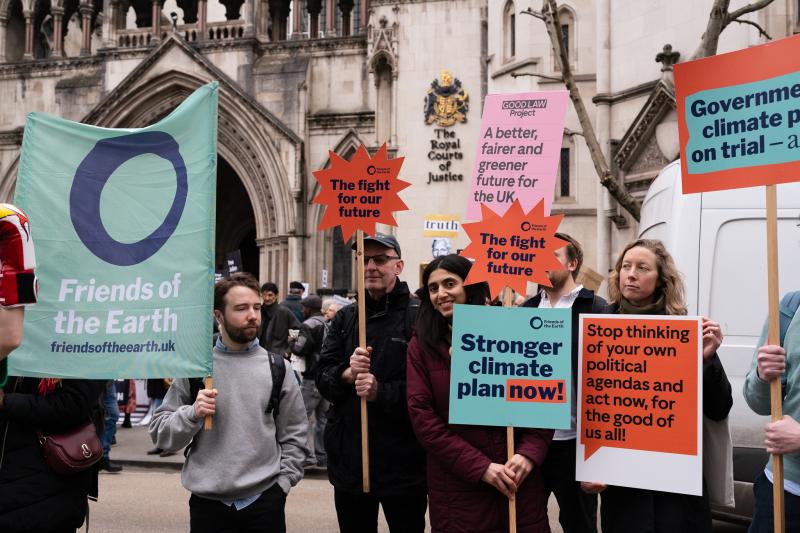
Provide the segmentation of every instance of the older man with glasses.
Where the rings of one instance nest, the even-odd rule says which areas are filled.
[[[358,305],[350,305],[340,310],[333,318],[320,356],[316,379],[320,394],[332,403],[325,432],[325,446],[328,456],[328,476],[335,489],[335,504],[341,533],[373,533],[377,531],[378,510],[381,505],[391,532],[422,533],[425,527],[426,491],[424,453],[411,428],[406,401],[406,350],[419,302],[412,297],[406,283],[398,280],[404,266],[399,245],[394,236],[377,233],[371,237],[365,237],[366,349],[358,348]],[[370,463],[370,494],[362,493],[360,397],[367,399],[369,419]]]

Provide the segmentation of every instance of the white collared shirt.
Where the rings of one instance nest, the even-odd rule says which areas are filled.
[[[560,308],[571,308],[577,298],[579,293],[584,287],[579,283],[574,289],[567,294],[562,296],[553,306],[548,297],[546,292],[543,288],[541,291],[541,300],[538,307],[543,309]],[[578,385],[573,383],[572,392],[572,399],[573,403],[571,413],[571,428],[566,430],[555,430],[553,440],[560,441],[576,439],[576,417],[577,413],[576,404],[577,396],[576,391]]]
[[[561,297],[555,305],[552,305],[544,289],[541,290],[541,300],[538,308],[571,308],[578,296],[579,292],[583,289],[583,285],[579,284],[567,294]]]

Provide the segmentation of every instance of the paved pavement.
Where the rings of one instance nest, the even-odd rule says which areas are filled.
[[[184,457],[182,453],[163,458],[157,455],[147,455],[146,452],[154,447],[146,428],[142,426],[135,426],[131,428],[118,427],[116,435],[117,444],[111,447],[110,459],[125,466],[135,466],[179,470],[183,467]]]
[[[180,469],[183,463],[183,454],[177,454],[170,457],[148,456],[145,452],[153,447],[145,427],[136,427],[128,429],[119,428],[117,432],[118,444],[111,449],[111,459],[124,465],[124,471],[119,474],[102,473],[100,477],[100,501],[91,504],[91,528],[105,533],[127,533],[131,531],[145,531],[155,533],[175,533],[188,531],[188,493],[180,484]],[[291,533],[338,533],[333,502],[333,491],[322,469],[308,469],[304,479],[288,494],[286,511],[287,531]],[[558,506],[552,497],[548,505],[552,533],[563,533],[557,522]],[[745,526],[715,523],[714,533],[745,533]],[[389,533],[381,515],[379,533]]]
[[[189,530],[188,493],[181,485],[179,472],[170,469],[166,470],[128,466],[119,474],[100,474],[99,501],[91,504],[90,517],[90,530],[106,533],[125,533],[136,532],[159,533],[185,533]],[[327,479],[306,478],[292,489],[287,499],[286,513],[287,531],[291,533],[337,533],[338,529],[334,510],[332,489]],[[383,521],[379,533],[389,533]]]

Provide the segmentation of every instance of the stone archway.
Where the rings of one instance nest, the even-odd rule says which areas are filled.
[[[254,213],[246,190],[235,170],[223,157],[218,157],[217,170],[217,208],[215,242],[216,247],[215,260],[215,267],[217,271],[223,271],[227,254],[238,251],[241,255],[243,270],[259,277],[259,253],[256,241],[256,226]]]

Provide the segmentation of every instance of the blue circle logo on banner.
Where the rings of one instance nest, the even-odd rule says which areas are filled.
[[[75,174],[70,193],[70,212],[73,225],[83,244],[97,257],[109,263],[120,266],[129,266],[141,263],[156,253],[166,242],[174,232],[181,218],[187,200],[188,184],[186,167],[179,151],[179,145],[172,136],[164,132],[155,131],[135,133],[98,141],[79,166]],[[175,197],[168,213],[160,226],[142,240],[132,243],[123,243],[114,239],[103,226],[100,210],[101,193],[114,171],[130,159],[144,154],[154,154],[168,160],[173,166],[177,181]]]

